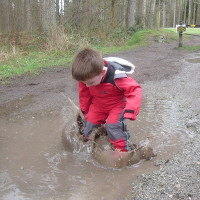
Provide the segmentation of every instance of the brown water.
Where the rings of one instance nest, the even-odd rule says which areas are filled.
[[[184,143],[187,137],[187,133],[183,130],[182,125],[178,123],[179,119],[176,103],[171,100],[159,99],[151,98],[143,100],[141,112],[135,122],[128,121],[128,127],[132,134],[131,139],[137,143],[147,137],[159,155],[152,160],[143,162],[133,166],[117,170],[104,168],[93,161],[89,153],[85,152],[74,153],[64,151],[61,141],[62,130],[67,120],[70,116],[67,105],[61,109],[47,110],[41,110],[40,113],[34,114],[30,111],[26,111],[26,107],[31,104],[35,104],[35,96],[27,96],[26,98],[17,100],[8,104],[4,107],[1,107],[0,128],[0,199],[6,200],[31,199],[59,199],[80,200],[109,199],[114,200],[129,199],[131,196],[131,183],[136,180],[137,176],[151,171],[156,169],[155,164],[156,160],[165,159],[169,158],[171,154],[177,151]]]
[[[200,63],[200,58],[195,58],[191,59],[186,60],[190,63]]]

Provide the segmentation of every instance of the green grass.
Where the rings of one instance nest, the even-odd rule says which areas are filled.
[[[183,45],[184,46],[179,49],[185,49],[189,51],[195,51],[200,50],[200,45],[193,46],[189,46]]]
[[[188,34],[200,35],[200,28],[186,28],[186,30],[183,34],[185,33]],[[165,30],[169,30],[175,33],[176,33],[176,29],[174,28],[168,28]]]
[[[192,35],[196,35],[196,37],[200,37],[200,28],[186,28],[186,30],[187,31],[183,32],[183,36],[185,39],[189,39]],[[183,46],[184,47],[178,48],[182,50],[185,49],[189,51],[196,51],[200,49],[200,45],[195,45],[195,44],[191,46],[187,46],[183,44]],[[174,28],[167,28],[169,29],[165,29],[171,31],[177,34],[178,36],[178,33],[176,33],[176,29]]]
[[[41,50],[41,44],[40,48],[34,48],[30,49],[23,46],[22,47],[23,54],[14,54],[15,56],[11,55],[7,60],[0,62],[0,80],[3,80],[9,77],[21,75],[28,72],[33,73],[37,73],[39,69],[42,69],[43,67],[60,66],[70,65],[71,62],[76,49],[70,50],[72,51],[67,51],[57,50],[49,52],[45,52],[45,50]],[[157,41],[160,35],[164,35],[167,42],[178,39],[178,35],[175,31],[175,29],[161,29],[158,31],[151,29],[152,30],[148,29],[144,30],[140,30],[136,32],[131,36],[123,32],[118,31],[115,35],[116,38],[113,39],[113,47],[109,42],[105,41],[104,46],[100,43],[98,41],[98,38],[94,39],[94,44],[90,43],[89,46],[98,50],[104,55],[105,54],[122,51],[131,49],[135,48],[139,46],[150,45],[151,41]],[[126,39],[123,43],[123,40],[120,45],[114,42],[114,39],[118,41],[121,37],[126,37]],[[200,34],[194,29],[190,29],[196,34]],[[78,46],[78,43],[74,46]],[[34,45],[38,45],[34,43]],[[189,48],[192,49],[192,47]],[[0,49],[1,51],[1,46]],[[195,51],[195,46],[194,49]]]
[[[116,52],[133,49],[134,48],[141,46],[146,46],[151,44],[151,41],[158,41],[159,36],[164,36],[167,42],[169,42],[173,40],[177,40],[178,38],[177,34],[174,33],[174,31],[161,29],[158,31],[157,31],[154,29],[144,29],[146,30],[141,30],[134,33],[132,37],[127,41],[126,41],[124,45],[120,47],[115,46],[113,47],[96,47],[102,54],[106,54]]]
[[[5,79],[5,78],[24,74],[28,72],[35,73],[37,73],[40,68],[44,67],[61,65],[65,63],[70,63],[72,60],[72,56],[68,57],[67,55],[60,57],[53,55],[49,55],[42,52],[32,52],[27,56],[22,56],[15,58],[13,58],[6,62],[0,64],[0,79]]]

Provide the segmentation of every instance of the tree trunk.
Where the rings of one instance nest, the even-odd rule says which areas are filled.
[[[193,2],[193,24],[195,24],[196,10],[196,0]]]
[[[167,27],[166,26],[166,4],[165,0],[163,0],[163,28]]]
[[[135,24],[135,20],[136,6],[136,0],[128,0],[127,9],[127,27],[131,27]]]
[[[177,4],[178,8],[177,7],[178,15],[178,23],[179,23],[181,19],[182,21],[181,16],[181,8],[182,4],[181,6],[181,0],[177,0]]]
[[[192,6],[192,0],[189,0],[189,4],[188,17],[188,24],[190,25],[191,24],[191,20]]]
[[[23,5],[22,4],[22,0],[18,0],[14,1],[14,7],[13,11],[14,9],[13,18],[14,22],[13,26],[14,24],[13,28],[13,32],[18,34],[21,30],[22,32],[23,17],[22,8],[24,9]]]
[[[142,25],[144,29],[146,26],[146,0],[143,0],[142,14],[143,15],[142,20]]]
[[[90,7],[89,0],[83,0],[83,14],[82,23],[82,27],[89,27],[90,12]]]
[[[173,8],[172,10],[173,7],[172,2],[173,1],[169,0],[167,2],[167,27],[173,27]]]
[[[100,10],[99,17],[101,21],[101,24],[104,20],[104,0],[101,0],[100,3],[100,7],[99,12]]]
[[[150,28],[153,28],[154,26],[154,19],[156,4],[156,0],[152,0],[151,5],[151,11],[150,24]]]
[[[199,25],[200,25],[200,0],[198,0],[197,13],[196,17],[197,15],[196,20],[196,24]]]
[[[114,12],[115,0],[111,0],[111,26],[114,27]]]
[[[54,26],[55,28],[56,23],[55,12],[55,4],[54,0],[40,0],[41,14],[42,26],[42,30],[46,32],[47,32],[51,31]]]
[[[177,0],[174,0],[174,10],[173,23],[173,27],[177,26],[176,25],[176,12],[177,4]]]
[[[160,28],[160,0],[159,1],[159,3],[157,7],[157,14],[156,17],[157,15],[156,20],[156,30],[159,30]]]
[[[82,20],[81,18],[82,12],[81,12],[83,1],[81,0],[73,0],[72,13],[72,25],[76,25],[74,26],[78,29],[80,29]]]
[[[126,14],[128,11],[126,4],[126,0],[123,0],[123,6],[122,10],[123,14],[122,12],[123,20],[123,24],[122,22],[123,25],[128,27],[128,24],[126,24],[126,18],[127,20],[126,16],[129,14],[126,15]]]
[[[64,10],[63,14],[64,14],[63,18],[62,23],[66,24],[69,20],[69,12],[68,14],[69,10],[69,0],[64,0]]]
[[[59,1],[61,0],[56,0],[55,7],[56,5],[56,10],[55,8],[56,12],[55,10],[56,13],[55,14],[57,23],[60,24],[60,3],[63,3]]]
[[[184,0],[184,22],[186,25],[186,19],[187,5],[187,0]]]
[[[8,0],[1,0],[0,2],[1,20],[0,20],[2,32],[9,33],[11,30],[12,21],[13,17],[12,19],[12,14],[13,10],[11,6],[11,2]]]
[[[31,9],[31,5],[29,0],[26,0],[25,3],[25,21],[26,31],[28,32],[32,32],[32,16]]]

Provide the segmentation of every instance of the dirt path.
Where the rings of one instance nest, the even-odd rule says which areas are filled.
[[[179,143],[179,139],[188,144],[183,149],[179,147],[180,151],[177,154],[177,147],[170,151],[171,147],[164,144],[165,149],[162,151],[163,161],[161,155],[156,161],[152,163],[157,170],[149,175],[142,175],[128,188],[116,196],[109,196],[109,199],[137,199],[142,200],[149,199],[194,199],[196,200],[200,198],[200,166],[199,141],[200,83],[200,72],[199,68],[200,64],[193,59],[199,60],[200,56],[200,51],[194,52],[182,51],[175,49],[176,43],[155,43],[148,47],[143,47],[130,51],[112,54],[118,56],[133,62],[136,66],[136,70],[133,76],[141,85],[143,89],[143,102],[144,106],[143,111],[148,110],[148,111],[141,113],[141,122],[143,117],[150,124],[154,123],[154,119],[159,121],[161,130],[169,130],[172,132],[173,128],[178,124],[179,132],[184,131],[184,137],[179,136],[173,139],[174,144]],[[71,77],[71,69],[68,67],[58,67],[60,68],[45,69],[37,76],[33,76],[28,74],[15,79],[10,79],[10,84],[0,84],[0,124],[9,123],[14,117],[16,122],[20,116],[25,119],[31,117],[33,119],[45,112],[45,116],[52,118],[46,114],[65,110],[61,110],[66,104],[66,99],[63,94],[70,97],[78,104],[78,90],[76,82]],[[9,165],[6,160],[12,159],[8,157],[8,146],[15,152],[21,153],[17,147],[12,149],[12,144],[6,134],[9,128],[4,125],[0,127],[0,150],[2,153],[0,157],[0,193],[3,194],[2,199],[9,199],[11,194],[10,189],[15,177],[21,173],[15,174]],[[32,190],[33,194],[36,190],[25,187],[18,179],[17,182],[20,188],[26,188],[22,194],[15,190],[14,195],[18,194],[24,197]],[[59,144],[60,139],[40,137],[43,141]],[[183,43],[196,45],[200,43],[200,38],[196,37]],[[58,199],[66,199],[65,193],[66,191],[62,188]],[[47,199],[52,193],[44,193],[45,188],[41,199]],[[159,111],[160,107],[165,111],[166,117],[161,117]],[[23,160],[29,157],[29,155],[24,154],[16,157]],[[138,130],[146,128],[141,127],[139,122]],[[52,120],[52,126],[55,126],[55,120]],[[17,167],[24,171],[24,166]],[[33,125],[24,124],[29,128]],[[97,199],[106,199],[107,196],[99,198]],[[38,160],[36,165],[42,165]],[[162,123],[168,126],[163,128]],[[160,137],[165,137],[163,132]],[[148,102],[152,103],[148,108]],[[157,143],[160,140],[154,139]],[[167,140],[160,141],[167,143]],[[30,166],[31,161],[27,161]],[[14,178],[10,177],[14,173]],[[67,199],[77,199],[71,197]],[[42,121],[44,124],[49,122]],[[26,137],[22,134],[21,138]],[[82,199],[91,199],[87,198],[82,197]],[[176,127],[173,131],[177,131]],[[182,141],[179,145],[183,145]],[[42,149],[42,145],[38,147]],[[26,145],[22,147],[28,148]],[[165,108],[166,104],[169,107]],[[6,177],[9,173],[9,178]],[[119,173],[126,173],[122,171]]]

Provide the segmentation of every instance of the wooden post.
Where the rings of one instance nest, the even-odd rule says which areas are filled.
[[[179,47],[178,45],[179,48],[182,47],[182,34],[183,36],[182,32],[179,32]]]
[[[157,11],[156,24],[156,30],[159,31],[160,29],[160,10]]]
[[[179,45],[178,46],[179,48],[182,47],[182,40],[183,32],[181,30],[179,33]],[[179,23],[182,27],[182,21],[181,21]]]

